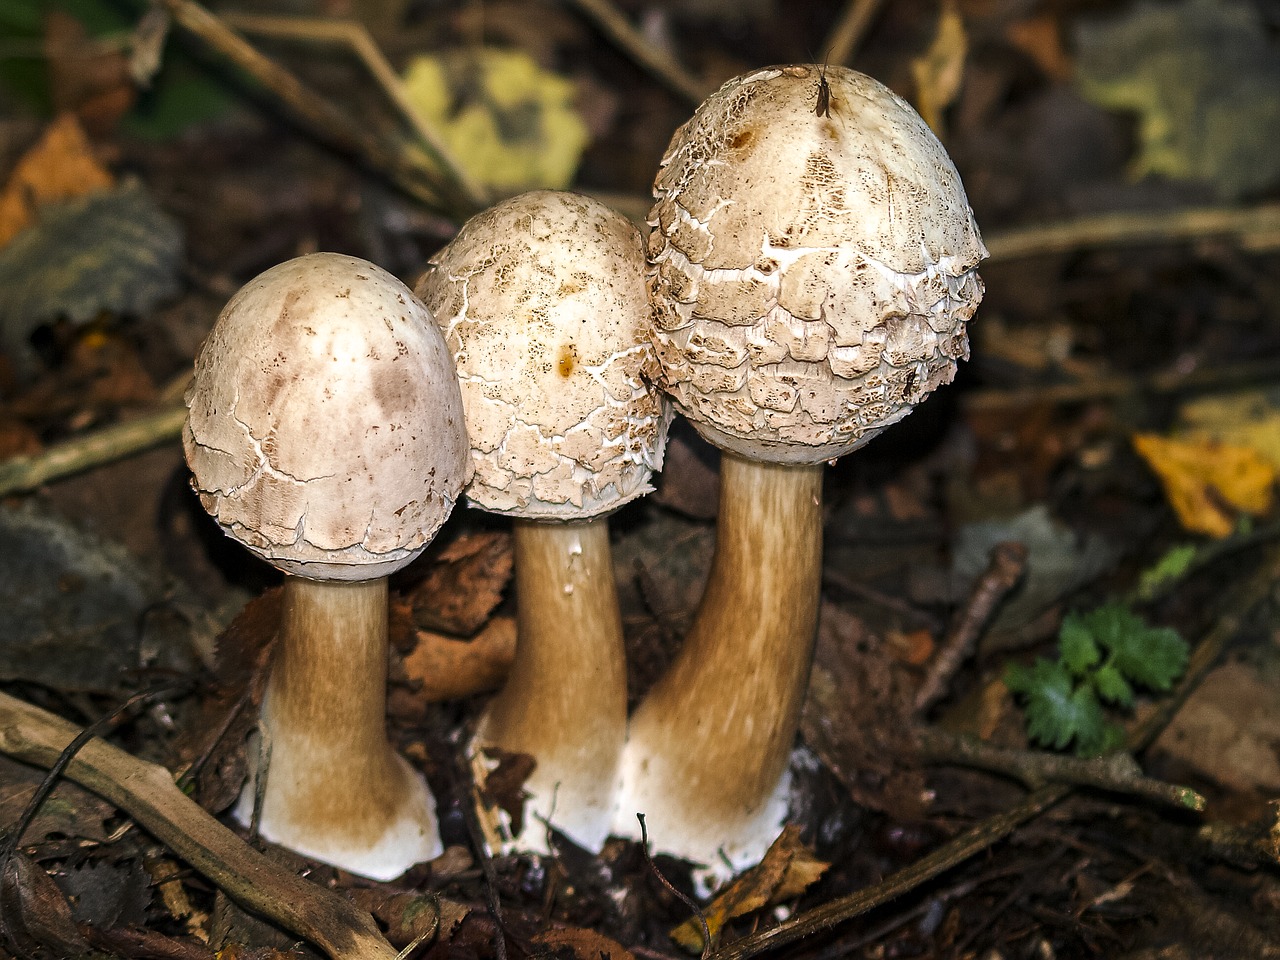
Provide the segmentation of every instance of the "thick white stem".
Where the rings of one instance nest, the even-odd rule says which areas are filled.
[[[475,744],[534,756],[537,765],[524,787],[530,796],[525,805],[523,831],[514,841],[517,848],[547,853],[545,820],[593,853],[601,850],[612,822],[616,792],[616,771],[626,727],[625,653],[606,520],[568,522],[516,520],[513,527],[517,600],[518,639],[515,657],[506,685],[487,708]]]
[[[390,879],[440,853],[434,803],[423,780],[388,744],[385,725],[388,599],[386,578],[362,582],[321,582],[286,575],[279,637],[262,719],[269,737],[270,753],[260,826],[263,837],[309,856],[374,879]],[[241,799],[236,815],[246,823],[252,812],[254,785],[251,781]]]
[[[725,858],[737,869],[756,863],[779,832],[786,813],[787,769],[808,676],[816,628],[821,576],[821,466],[761,464],[726,453],[722,461],[716,552],[702,602],[678,656],[632,716],[622,767],[623,784],[614,833],[638,837],[637,811],[645,814],[652,848],[707,865],[715,875],[726,875]]]

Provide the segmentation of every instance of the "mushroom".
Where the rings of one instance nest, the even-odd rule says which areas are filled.
[[[615,833],[636,837],[636,812],[644,812],[653,848],[706,865],[702,883],[758,861],[779,831],[788,807],[788,763],[810,665],[820,593],[822,465],[862,446],[954,376],[958,360],[968,357],[966,327],[984,291],[975,269],[986,253],[957,172],[937,139],[909,105],[879,83],[850,69],[818,67],[799,65],[766,69],[728,81],[672,138],[656,180],[649,241],[650,279],[662,384],[702,436],[722,450],[718,542],[705,594],[679,654],[631,718]]]
[[[388,743],[385,726],[388,612],[387,577],[419,555],[448,516],[471,470],[459,389],[448,352],[428,311],[399,280],[372,264],[349,256],[318,252],[273,267],[245,285],[224,308],[201,350],[186,400],[190,413],[182,436],[195,491],[224,532],[284,572],[283,613],[262,718],[270,746],[260,824],[262,836],[296,851],[375,879],[389,879],[440,851],[433,802],[424,781]],[[237,814],[247,822],[256,792],[250,782],[241,798]]]
[[[643,240],[631,222],[599,202],[570,192],[534,191],[510,199],[475,217],[434,258],[415,290],[432,309],[456,362],[476,472],[465,494],[470,505],[513,518],[518,637],[514,661],[506,685],[487,706],[472,746],[478,779],[484,779],[485,748],[531,755],[537,763],[527,782],[524,823],[496,839],[505,848],[547,852],[545,821],[588,850],[600,851],[612,822],[617,760],[625,737],[626,701],[624,650],[605,515],[649,491],[651,472],[660,467],[669,416],[664,397],[645,378],[654,372]]]

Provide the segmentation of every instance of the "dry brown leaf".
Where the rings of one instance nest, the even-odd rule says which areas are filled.
[[[500,532],[482,532],[461,537],[442,551],[422,582],[415,587],[410,598],[415,622],[421,628],[470,637],[482,626],[499,603],[511,576],[513,564],[510,535]]]
[[[582,928],[562,928],[542,931],[534,935],[532,941],[553,951],[558,957],[561,950],[570,950],[575,960],[600,960],[604,958],[611,960],[635,960],[634,955],[615,940],[594,931]]]
[[[402,661],[403,679],[414,688],[413,699],[420,708],[429,703],[462,698],[496,689],[504,682],[514,656],[516,644],[516,623],[512,616],[501,615],[493,618],[472,640],[461,640],[430,631],[416,630],[416,646]]]
[[[111,38],[92,37],[76,17],[49,4],[44,17],[44,36],[43,49],[54,107],[57,112],[73,111],[91,132],[100,135],[111,133],[136,100],[137,92],[130,75],[129,59],[124,43]]]
[[[1057,15],[1046,11],[1031,17],[1012,22],[1006,29],[1005,34],[1010,43],[1028,55],[1047,76],[1058,81],[1066,81],[1072,76],[1072,63],[1063,45],[1061,27]]]
[[[31,223],[36,209],[42,204],[72,198],[113,186],[114,181],[110,173],[97,161],[84,131],[74,114],[65,112],[49,124],[40,140],[20,158],[0,196],[0,248]]]
[[[742,874],[712,900],[703,913],[713,943],[718,941],[720,932],[728,921],[796,897],[822,876],[830,864],[817,859],[810,848],[800,840],[800,826],[788,823],[766,853],[760,864]],[[695,952],[703,950],[702,924],[694,916],[671,931],[670,937],[685,949]]]

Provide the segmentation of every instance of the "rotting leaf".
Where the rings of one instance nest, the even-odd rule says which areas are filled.
[[[101,843],[108,838],[105,822],[117,814],[114,807],[73,783],[63,780],[43,802],[22,837],[24,847],[38,844],[51,835],[58,835]],[[7,833],[13,830],[31,798],[48,773],[18,762],[0,753],[0,831]]]
[[[42,946],[52,950],[56,956],[73,957],[88,953],[88,947],[77,929],[66,897],[44,870],[20,851],[13,851],[3,866],[3,873],[0,877],[0,915],[4,920],[4,934],[25,956],[38,952],[35,947]]]
[[[183,252],[182,227],[158,206],[139,182],[129,182],[115,189],[40,207],[37,220],[0,251],[0,347],[7,351],[21,373],[30,375],[37,363],[28,339],[39,326],[63,318],[80,325],[106,313],[114,315],[142,315],[179,293]]]
[[[1080,23],[1077,32],[1077,75],[1083,95],[1104,108],[1133,111],[1139,115],[1140,150],[1131,167],[1134,177],[1155,174],[1177,179],[1196,179],[1212,184],[1222,197],[1233,198],[1266,188],[1280,179],[1280,99],[1273,95],[1280,81],[1280,58],[1259,6],[1239,0],[1183,0],[1173,3],[1142,2],[1129,7],[1120,18]]]
[[[140,926],[144,924],[151,899],[150,877],[136,860],[129,859],[118,863],[101,860],[86,861],[66,869],[57,880],[72,907],[72,916],[77,923],[87,923],[97,927]]]
[[[39,141],[18,160],[0,197],[0,247],[4,246],[15,236],[31,224],[40,205],[81,196],[114,186],[114,178],[94,157],[87,138],[74,114],[66,113],[54,119],[46,128]]]
[[[821,877],[830,864],[816,858],[810,848],[800,840],[800,825],[788,824],[772,844],[759,864],[741,875],[713,899],[703,912],[713,943],[717,942],[723,928],[729,921],[798,896]],[[704,947],[702,926],[694,916],[671,931],[671,938],[682,947],[693,952],[701,951]]]
[[[1267,513],[1272,505],[1276,468],[1252,448],[1234,446],[1203,439],[1178,440],[1151,434],[1135,434],[1132,439],[1135,448],[1161,480],[1170,503],[1184,529],[1219,538],[1228,537],[1234,528],[1237,512],[1257,517]]]
[[[475,759],[472,769],[479,772],[475,780],[485,806],[499,809],[509,820],[511,836],[518,836],[523,830],[524,805],[527,795],[524,790],[524,785],[536,766],[536,760],[529,754],[507,752],[493,747],[486,747]]]
[[[406,719],[420,717],[427,704],[471,696],[498,688],[505,680],[515,653],[517,630],[514,617],[501,615],[494,618],[471,640],[460,640],[430,631],[415,630],[416,641],[413,650],[405,656],[402,666],[404,680],[413,687],[413,694],[407,703],[397,696],[395,711]]]
[[[562,951],[567,951],[576,960],[635,960],[634,954],[616,941],[595,931],[583,928],[560,928],[540,931],[531,938],[534,943],[554,952],[556,956],[563,956]]]
[[[414,622],[421,628],[462,636],[471,636],[483,626],[499,603],[511,577],[513,565],[511,536],[502,532],[481,532],[461,537],[440,552],[422,582],[411,593]]]
[[[368,911],[384,925],[387,940],[400,949],[426,934],[425,944],[447,944],[471,909],[455,901],[447,900],[434,896],[391,891],[381,886],[348,891],[348,896],[358,907]]]

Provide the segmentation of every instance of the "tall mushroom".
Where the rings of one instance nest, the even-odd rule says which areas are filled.
[[[536,852],[547,852],[545,820],[593,852],[601,849],[612,821],[617,760],[625,737],[626,699],[624,651],[605,515],[650,490],[650,475],[661,463],[669,414],[663,397],[645,378],[655,371],[642,237],[626,219],[595,200],[571,193],[539,191],[516,196],[471,219],[434,260],[416,289],[440,323],[457,365],[476,473],[466,493],[470,505],[513,517],[518,641],[508,682],[486,708],[474,745],[479,773],[486,746],[534,756],[522,829],[509,845]]]
[[[952,376],[969,352],[965,328],[983,292],[975,267],[986,253],[957,173],[937,138],[906,103],[876,81],[848,69],[828,67],[824,78],[815,66],[784,66],[731,79],[675,134],[656,178],[649,251],[662,384],[701,434],[723,451],[716,553],[701,605],[675,662],[644,699],[631,720],[615,833],[636,836],[635,812],[644,812],[654,848],[705,864],[715,876],[754,863],[777,835],[787,810],[787,766],[810,665],[820,589],[822,465],[864,445]]]
[[[285,573],[282,620],[263,715],[270,747],[260,824],[263,836],[307,855],[376,879],[389,879],[440,851],[432,799],[423,780],[388,744],[385,727],[387,652],[387,577],[421,553],[449,514],[471,470],[460,395],[448,351],[429,313],[402,283],[382,269],[353,257],[320,252],[277,265],[248,283],[227,304],[202,348],[186,399],[190,411],[183,438],[195,490],[222,530]],[[239,814],[246,820],[255,795],[252,783],[242,797]]]

